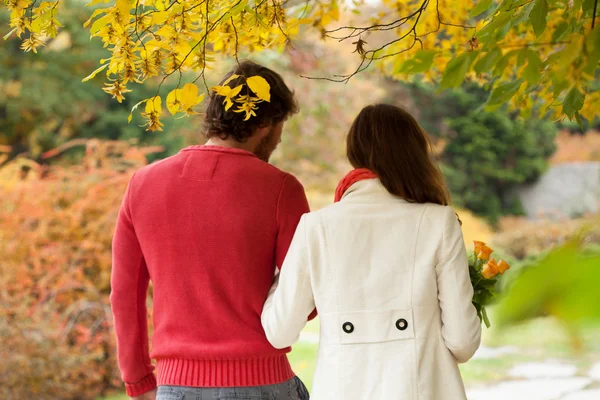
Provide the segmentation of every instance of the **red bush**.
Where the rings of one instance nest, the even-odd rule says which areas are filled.
[[[0,398],[71,399],[91,399],[121,384],[115,358],[116,354],[109,303],[112,234],[122,196],[132,172],[146,162],[145,154],[156,149],[138,149],[123,142],[101,142],[93,140],[86,142],[86,154],[81,165],[41,166],[30,160],[18,158],[0,167],[0,348]]]

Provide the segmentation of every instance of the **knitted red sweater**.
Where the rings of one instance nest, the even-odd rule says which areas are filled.
[[[285,354],[291,349],[276,350],[267,341],[260,320],[262,308],[272,282],[276,266],[281,266],[301,215],[309,211],[303,187],[295,178],[260,160],[250,152],[213,146],[192,146],[171,157],[141,169],[131,179],[119,215],[113,242],[113,260],[111,301],[117,338],[119,363],[128,396],[139,395],[159,385],[209,387],[254,386],[280,383],[294,376]],[[151,355],[148,343],[146,301],[149,279],[153,284],[153,314],[154,330]],[[151,359],[156,359],[156,379]]]

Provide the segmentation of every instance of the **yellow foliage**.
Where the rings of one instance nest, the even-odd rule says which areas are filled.
[[[97,140],[73,141],[87,146],[83,164],[72,166],[43,166],[30,159],[18,158],[0,167],[0,287],[0,377],[0,399],[94,399],[108,389],[121,386],[116,360],[116,351],[109,303],[112,235],[121,200],[131,173],[146,163],[146,155],[162,148],[135,148],[124,142],[102,142]],[[56,154],[60,148],[50,152]]]
[[[317,1],[289,6],[285,1],[215,0],[200,2],[189,0],[168,1],[164,0],[116,1],[93,0],[89,5],[108,4],[94,10],[86,24],[92,37],[99,37],[112,55],[106,61],[108,67],[94,71],[86,80],[103,71],[109,81],[105,90],[121,102],[131,83],[142,83],[150,77],[163,76],[162,82],[171,75],[191,71],[203,78],[218,54],[235,57],[242,51],[255,52],[268,48],[281,50],[306,30],[316,30],[321,38],[353,43],[358,62],[354,71],[346,75],[332,75],[332,80],[344,82],[374,63],[386,74],[399,79],[418,74],[426,81],[441,82],[442,88],[458,86],[466,79],[491,82],[493,89],[486,107],[492,109],[508,103],[526,116],[540,103],[557,118],[591,119],[600,113],[600,90],[596,82],[600,57],[600,16],[593,16],[592,1],[553,2],[550,8],[546,0],[427,0],[416,2],[409,0],[384,0],[376,15],[363,2]],[[59,1],[6,0],[5,4],[11,12],[9,25],[12,29],[7,36],[28,34],[21,45],[24,50],[36,52],[48,37],[53,37],[60,26],[57,16]],[[181,111],[191,115],[200,95],[182,106],[176,93],[170,93],[167,107],[172,115]],[[269,101],[268,85],[256,77],[246,77],[248,84],[259,100]],[[359,20],[344,26],[332,26],[340,19],[341,11],[349,6]],[[250,117],[256,103],[246,98],[236,109]],[[160,129],[160,115],[146,113],[149,129]],[[224,95],[227,109],[233,107],[232,96]]]

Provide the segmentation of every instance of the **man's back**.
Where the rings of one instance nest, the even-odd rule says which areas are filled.
[[[111,300],[117,315],[127,315],[126,310],[137,309],[137,321],[115,319],[122,371],[126,382],[143,384],[144,380],[152,380],[152,368],[144,342],[136,339],[145,328],[145,296],[149,278],[154,283],[154,328],[152,358],[157,358],[158,385],[213,387],[270,385],[294,377],[285,354],[290,349],[276,350],[268,343],[261,325],[260,315],[277,266],[282,264],[300,216],[308,211],[304,189],[295,178],[258,159],[254,154],[243,150],[212,146],[191,146],[172,157],[144,168],[135,174],[126,193],[114,240],[114,264]]]

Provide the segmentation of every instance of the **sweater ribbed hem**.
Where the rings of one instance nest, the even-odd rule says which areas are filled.
[[[125,383],[126,390],[126,394],[131,397],[139,396],[157,387],[157,382],[154,374],[150,374],[144,378],[140,381],[135,383]]]
[[[158,381],[158,385],[166,385],[196,387],[239,387],[273,385],[289,380],[295,376],[285,354],[260,358],[217,360],[213,359],[199,360],[177,359],[159,359],[156,366]]]

